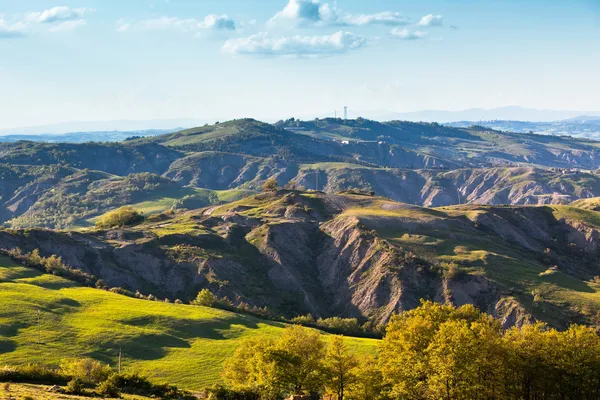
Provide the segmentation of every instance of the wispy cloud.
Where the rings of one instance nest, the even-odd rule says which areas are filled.
[[[406,25],[410,23],[410,19],[402,14],[397,12],[387,11],[373,14],[352,15],[348,14],[341,17],[341,23],[357,26],[380,24],[382,25],[395,26]]]
[[[148,31],[177,30],[185,32],[197,33],[203,30],[222,31],[232,31],[236,30],[236,21],[226,15],[219,15],[211,14],[201,20],[192,18],[185,19],[165,16],[161,17],[143,20],[135,22],[128,22],[124,20],[117,21],[117,31],[124,32],[136,29]]]
[[[268,25],[273,26],[289,26],[290,24],[297,27],[310,26],[360,26],[381,24],[379,25],[398,26],[410,24],[410,19],[397,12],[387,11],[371,14],[354,14],[346,13],[337,8],[335,5],[331,6],[327,3],[320,3],[315,0],[289,0],[288,4],[280,11],[271,18]]]
[[[417,31],[411,31],[405,28],[406,29],[394,28],[390,33],[395,37],[404,40],[416,40],[423,39],[427,37],[427,32]]]
[[[55,25],[50,28],[49,31],[52,32],[63,32],[72,31],[78,29],[78,28],[86,25],[87,21],[83,19],[67,21]]]
[[[322,57],[345,53],[363,47],[366,43],[365,39],[352,33],[339,31],[331,35],[319,36],[283,36],[275,37],[263,32],[258,34],[247,37],[228,40],[223,47],[223,51],[236,55],[288,56],[289,57]]]
[[[116,22],[117,27],[117,31],[120,32],[127,32],[131,28],[132,24],[123,19],[121,19]]]
[[[94,9],[86,8],[72,8],[64,6],[58,6],[39,12],[33,12],[28,14],[26,18],[28,22],[45,23],[60,23],[68,21],[81,20],[86,15],[94,12]]]
[[[25,31],[25,26],[22,22],[12,23],[7,22],[4,18],[0,17],[0,39],[4,39],[24,37],[26,36]]]
[[[437,15],[429,14],[424,16],[419,20],[418,25],[426,27],[441,26],[443,25],[443,16],[441,15]]]

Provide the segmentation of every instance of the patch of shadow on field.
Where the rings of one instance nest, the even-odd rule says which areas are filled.
[[[241,316],[225,319],[219,318],[200,320],[186,319],[163,316],[144,316],[120,321],[124,324],[137,327],[159,327],[171,334],[180,338],[187,339],[204,338],[216,340],[224,340],[229,339],[234,335],[231,331],[234,325],[242,326],[248,329],[259,329],[257,319]]]
[[[122,349],[123,354],[127,357],[143,360],[154,360],[159,359],[167,355],[166,348],[191,348],[190,344],[186,341],[173,335],[167,334],[143,334],[125,339],[105,342],[101,346],[107,350]],[[106,357],[106,350],[97,354],[90,354],[93,358],[100,357]]]
[[[41,271],[31,268],[27,268],[18,266],[18,268],[11,269],[7,268],[7,271],[5,281],[13,281],[23,279],[28,279],[37,278],[43,275]]]
[[[75,282],[69,281],[54,281],[56,282],[48,281],[39,281],[33,280],[28,283],[45,289],[53,290],[57,290],[76,287],[80,285]]]
[[[64,298],[56,302],[55,303],[55,304],[60,306],[75,307],[81,307],[81,303],[79,301],[69,298]]]
[[[81,307],[81,303],[79,301],[69,298],[61,298],[61,299],[51,302],[45,304],[39,308],[42,312],[42,318],[44,318],[44,314],[59,315],[59,316],[74,311],[73,309]]]
[[[5,353],[7,353],[15,351],[17,347],[16,342],[9,340],[0,339],[0,354]]]
[[[29,325],[23,322],[12,322],[10,323],[4,323],[0,325],[0,336],[8,337],[12,337],[17,336],[20,330],[28,327]],[[1,315],[2,317],[6,316],[10,317],[15,316],[20,314],[15,313],[11,315]]]

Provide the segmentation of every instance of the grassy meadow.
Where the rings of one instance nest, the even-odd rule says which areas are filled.
[[[119,349],[123,352],[123,371],[138,372],[159,383],[170,383],[189,390],[200,390],[218,381],[224,361],[244,339],[257,335],[278,336],[286,325],[211,308],[134,299],[102,290],[81,287],[70,281],[17,265],[4,256],[0,260],[0,364],[17,364],[38,363],[57,365],[64,358],[91,357],[116,367]],[[371,339],[347,338],[348,343],[358,354],[374,352],[378,341]]]

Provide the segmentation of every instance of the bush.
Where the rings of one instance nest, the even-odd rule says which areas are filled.
[[[0,381],[8,381],[16,383],[31,383],[65,385],[68,381],[68,377],[61,373],[60,371],[37,364],[29,364],[29,365],[17,367],[13,366],[5,366],[0,369]]]
[[[279,186],[275,178],[270,178],[266,181],[265,181],[262,187],[263,192],[274,192],[278,190]]]
[[[108,397],[116,398],[120,397],[120,391],[118,387],[113,379],[110,378],[105,381],[99,384],[96,390],[98,394]]]
[[[202,289],[198,294],[196,300],[195,299],[195,304],[202,306],[210,307],[214,306],[217,301],[217,297],[208,289]]]
[[[69,266],[65,264],[61,257],[54,255],[47,257],[42,257],[37,249],[25,254],[19,247],[8,251],[0,251],[0,254],[5,254],[24,266],[34,268],[46,273],[60,276],[87,286],[93,287],[97,285],[98,280],[95,276]]]
[[[167,400],[174,399],[180,400],[197,399],[185,391],[180,390],[176,387],[167,385],[155,384],[151,383],[147,378],[134,374],[112,374],[103,385],[116,387],[120,392],[135,395],[152,397],[156,397]]]
[[[260,396],[258,393],[250,391],[235,391],[218,385],[209,390],[208,400],[259,400]]]
[[[69,394],[78,395],[79,395],[83,394],[84,388],[84,383],[82,379],[78,378],[73,378],[72,380],[68,382],[67,386],[65,388],[65,392]]]
[[[103,216],[99,218],[96,223],[96,227],[106,229],[110,228],[130,226],[135,225],[141,223],[144,219],[143,215],[131,207],[122,207],[115,211],[110,212]]]
[[[63,374],[80,380],[86,384],[97,384],[107,379],[111,373],[110,367],[90,358],[82,358],[84,359],[64,360],[61,364],[60,369]]]

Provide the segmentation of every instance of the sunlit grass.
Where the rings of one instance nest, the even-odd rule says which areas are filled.
[[[217,382],[224,361],[244,339],[257,335],[279,335],[286,325],[210,308],[135,299],[96,289],[79,287],[69,281],[16,265],[6,258],[0,258],[0,364],[44,363],[57,366],[63,358],[78,357],[92,357],[115,366],[120,348],[124,354],[124,371],[143,373],[158,382],[175,384],[187,389],[200,390]],[[377,340],[348,338],[348,342],[359,353],[374,352]],[[40,329],[38,332],[38,314],[40,318]],[[38,345],[38,334],[42,343]]]

